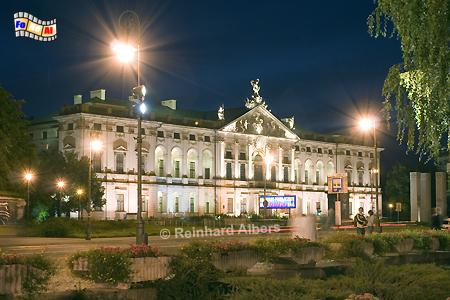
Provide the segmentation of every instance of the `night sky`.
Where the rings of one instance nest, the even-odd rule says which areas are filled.
[[[41,117],[55,112],[63,105],[72,103],[74,94],[83,94],[85,100],[92,89],[106,88],[107,98],[126,99],[135,79],[130,66],[122,65],[115,60],[110,49],[111,42],[119,36],[118,17],[123,10],[132,9],[140,15],[142,27],[142,81],[149,88],[151,100],[177,99],[179,107],[215,110],[222,102],[227,107],[242,106],[251,92],[250,79],[260,78],[261,94],[274,113],[282,118],[294,114],[299,127],[322,132],[343,132],[347,134],[357,134],[351,127],[355,124],[357,116],[368,111],[376,113],[381,107],[381,91],[384,79],[390,66],[401,61],[400,43],[395,39],[373,39],[367,32],[367,18],[374,7],[373,0],[337,1],[154,1],[78,1],[2,1],[0,8],[0,39],[1,61],[0,83],[17,98],[27,100],[24,109],[28,117]],[[28,12],[43,20],[57,19],[58,37],[56,41],[45,43],[22,37],[16,38],[14,33],[13,14],[20,11]],[[405,149],[396,143],[393,134],[385,131],[381,138],[386,151],[383,157],[385,163],[405,157]]]

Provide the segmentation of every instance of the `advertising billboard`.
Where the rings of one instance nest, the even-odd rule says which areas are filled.
[[[286,195],[266,196],[267,203],[267,207],[264,206],[264,197],[265,196],[261,195],[259,197],[259,201],[260,209],[265,209],[263,208],[272,209],[283,209],[296,208],[296,196],[294,195]]]

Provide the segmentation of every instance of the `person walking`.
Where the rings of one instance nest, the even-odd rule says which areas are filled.
[[[354,226],[356,227],[357,235],[363,237],[365,234],[365,228],[367,225],[367,220],[364,214],[364,210],[363,207],[360,207],[358,213],[355,215],[354,220]]]
[[[367,219],[367,230],[368,234],[372,234],[374,230],[375,222],[376,219],[373,211],[371,210],[369,210],[368,213],[369,215]]]

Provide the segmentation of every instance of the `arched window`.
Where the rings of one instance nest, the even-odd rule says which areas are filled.
[[[311,184],[312,179],[311,178],[313,166],[312,161],[308,159],[305,163],[305,168],[304,172],[305,178],[305,184]]]
[[[194,149],[189,149],[187,153],[187,157],[188,171],[189,178],[196,178],[196,168],[198,159],[197,156],[197,151]]]
[[[363,186],[364,184],[364,164],[362,162],[358,162],[357,165],[358,180],[358,184],[359,186]]]
[[[165,153],[166,155],[165,148],[162,146],[160,145],[156,147],[155,152],[155,171],[156,175],[162,177],[166,176],[165,171]]]
[[[316,176],[315,180],[316,184],[323,184],[323,178],[324,170],[324,166],[322,161],[318,161],[316,164]]]
[[[263,179],[263,161],[262,157],[258,154],[257,154],[254,159],[254,179],[257,180],[262,181]]]
[[[301,174],[301,163],[299,159],[295,159],[295,165],[294,163],[295,169],[294,173],[295,178],[295,182],[298,183],[300,182]]]
[[[212,154],[210,150],[204,150],[202,160],[203,158],[203,165],[204,171],[203,175],[204,179],[209,179],[211,178],[212,162]]]
[[[181,178],[181,169],[182,153],[180,148],[176,147],[174,147],[171,152],[172,166],[172,176],[176,178]]]
[[[331,161],[327,163],[327,176],[331,176],[334,175],[335,171],[333,161],[332,163]]]
[[[352,179],[353,172],[353,168],[350,162],[348,160],[345,164],[345,165],[344,169],[347,174],[348,184],[350,187],[352,184],[353,177]]]

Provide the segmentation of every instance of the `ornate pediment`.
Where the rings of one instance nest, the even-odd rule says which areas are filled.
[[[274,116],[261,104],[257,106],[239,118],[225,126],[222,130],[226,132],[231,132],[257,135],[277,137],[293,139],[297,138],[297,136],[279,120]]]

